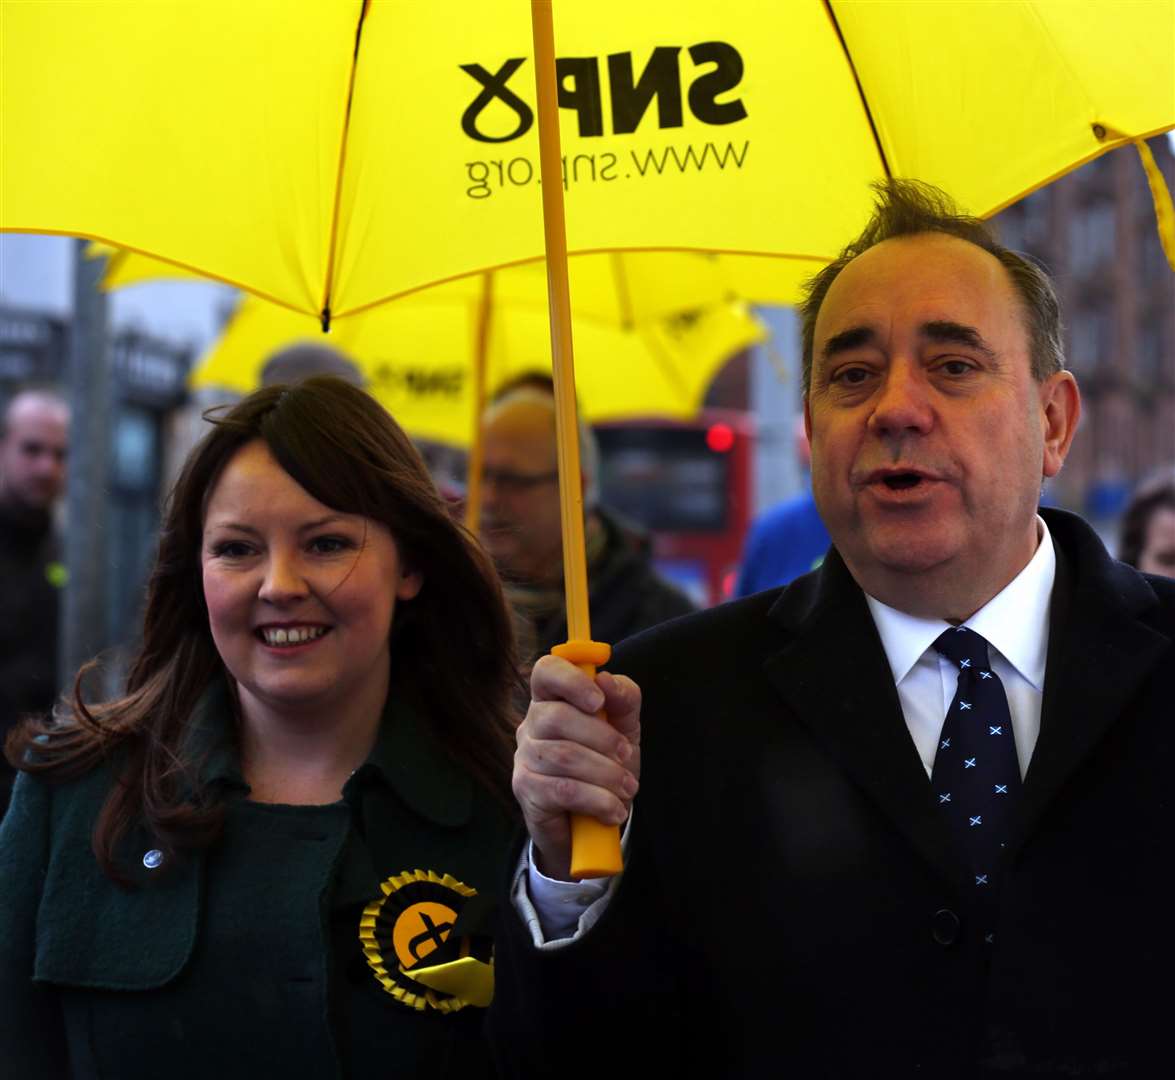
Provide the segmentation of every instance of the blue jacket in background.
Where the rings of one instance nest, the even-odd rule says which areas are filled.
[[[770,588],[786,584],[820,565],[831,541],[810,491],[805,492],[768,510],[753,524],[746,541],[741,569],[735,590],[735,597],[742,597]]]

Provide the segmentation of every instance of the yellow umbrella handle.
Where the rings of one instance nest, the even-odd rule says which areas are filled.
[[[620,845],[620,833],[618,827],[602,823],[592,817],[573,814],[571,818],[572,844],[570,870],[571,877],[579,879],[611,876],[620,872],[623,867]],[[594,678],[598,666],[606,663],[611,654],[610,645],[593,641],[573,640],[553,647],[552,653],[573,663],[587,675]]]

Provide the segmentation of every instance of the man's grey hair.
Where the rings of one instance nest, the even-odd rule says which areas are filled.
[[[1060,309],[1053,283],[1044,268],[1028,256],[1008,249],[997,241],[989,226],[981,219],[963,214],[947,194],[931,185],[916,180],[892,179],[873,184],[876,195],[874,213],[863,232],[842,250],[836,258],[804,284],[805,297],[800,306],[802,333],[802,367],[803,391],[806,396],[810,388],[816,319],[821,305],[831,285],[851,260],[886,240],[928,233],[940,233],[967,241],[994,256],[1005,269],[1021,301],[1028,335],[1032,376],[1040,382],[1064,368]]]
[[[366,389],[366,380],[357,363],[342,352],[326,344],[304,341],[286,347],[274,353],[265,362],[260,373],[260,385],[295,384],[315,375],[333,375],[362,389]]]

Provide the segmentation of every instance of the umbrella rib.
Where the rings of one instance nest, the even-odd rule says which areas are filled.
[[[652,334],[641,334],[657,365],[668,383],[672,385],[687,409],[693,409],[695,403],[691,400],[691,396],[683,376],[674,363],[670,359],[667,352]]]
[[[867,119],[881,164],[887,179],[892,179],[892,173],[881,142],[868,100],[863,88],[858,72],[833,9],[831,0],[824,0],[824,6],[839,41],[844,56],[853,76],[861,103]]]
[[[631,329],[634,322],[630,291],[623,261],[623,254],[618,251],[611,253],[610,262],[612,268],[615,286],[621,309],[621,325],[626,329]]]
[[[362,0],[355,36],[339,150],[336,179],[328,245],[328,257],[325,272],[324,292],[320,317],[324,334],[329,330],[331,318],[330,307],[342,195],[342,182],[345,164],[358,58],[364,22],[367,14],[370,0]]]
[[[727,249],[658,246],[654,247],[596,248],[580,248],[568,253],[573,258],[583,255],[603,255],[618,253],[664,252],[742,256],[798,262],[807,262],[823,266],[832,260],[832,256],[821,256],[802,253],[757,251],[731,248]],[[544,255],[535,255],[477,268],[444,277],[392,293],[339,312],[332,312],[332,318],[348,317],[365,312],[395,300],[486,272],[495,272],[534,264],[544,260]],[[30,229],[24,231],[42,233],[44,229]]]

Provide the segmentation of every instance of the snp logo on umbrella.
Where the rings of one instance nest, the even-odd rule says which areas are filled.
[[[635,135],[655,127],[663,131],[684,128],[688,118],[715,128],[739,123],[749,115],[739,90],[744,70],[742,55],[732,44],[712,40],[688,46],[659,46],[639,68],[631,52],[620,52],[601,57],[565,57],[557,59],[558,105],[576,114],[578,135],[584,140]],[[627,145],[617,150],[588,148],[563,159],[563,184],[638,179],[705,169],[743,168],[750,140],[717,142],[710,140],[652,147]],[[459,65],[477,86],[459,121],[466,136],[477,144],[508,144],[527,134],[535,124],[534,110],[522,94],[532,89],[525,76],[514,79],[527,60],[516,56],[495,65],[472,63]],[[488,198],[495,190],[525,186],[537,180],[537,163],[527,156],[487,157],[466,163],[467,195],[475,199]]]

